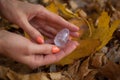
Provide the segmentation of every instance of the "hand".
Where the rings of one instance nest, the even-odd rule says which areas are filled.
[[[61,49],[58,53],[58,50],[56,54],[53,54],[52,51],[54,47],[54,45],[46,44],[38,44],[34,43],[27,39],[19,35],[5,31],[6,30],[2,30],[1,32],[0,30],[0,54],[1,52],[3,56],[4,55],[13,59],[19,62],[27,65],[32,68],[37,68],[37,67],[45,65],[54,63],[60,60],[64,57],[71,53],[76,47],[77,45],[78,44],[74,41],[69,41],[67,45],[66,45],[64,49]]]
[[[18,25],[28,33],[31,38],[35,41],[40,42],[38,43],[43,43],[43,36],[42,37],[41,33],[45,36],[50,37],[48,38],[53,38],[57,33],[57,32],[63,28],[67,28],[71,31],[70,32],[71,35],[76,37],[80,35],[76,32],[80,29],[79,28],[72,24],[68,22],[59,16],[51,12],[50,12],[43,7],[44,6],[32,4],[18,1],[16,0],[2,0],[0,1],[2,6],[1,7],[1,11],[2,15],[10,21]],[[42,40],[40,40],[41,38]]]

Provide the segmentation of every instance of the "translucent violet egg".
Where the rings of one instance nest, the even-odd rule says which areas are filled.
[[[61,47],[59,48],[66,46],[64,45],[68,42],[69,36],[69,29],[65,28],[66,29],[63,29],[59,32],[57,34],[54,39],[54,42],[56,46]]]

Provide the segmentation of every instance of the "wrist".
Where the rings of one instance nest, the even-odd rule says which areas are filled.
[[[8,5],[12,3],[16,3],[14,2],[18,0],[0,0],[0,13],[2,14],[4,10],[6,10],[9,6]],[[7,6],[8,6],[8,7],[7,8]]]

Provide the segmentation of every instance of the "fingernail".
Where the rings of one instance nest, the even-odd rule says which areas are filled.
[[[44,41],[40,36],[38,37],[37,38],[37,42],[41,44],[45,42]]]
[[[78,32],[76,32],[75,35],[75,37],[80,37],[82,34]]]
[[[54,54],[60,51],[60,49],[58,47],[54,46],[52,48],[52,53]]]

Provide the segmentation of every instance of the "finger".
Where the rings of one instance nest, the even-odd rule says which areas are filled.
[[[72,42],[71,44],[71,40],[67,45],[66,47],[69,47],[67,49],[65,48],[66,49],[61,51],[57,54],[50,54],[43,56],[39,55],[41,56],[36,56],[34,62],[35,60],[34,64],[35,66],[33,67],[37,67],[50,64],[57,62],[69,54],[74,50],[75,50],[77,43],[76,42]],[[70,48],[70,46],[71,46],[71,47]]]
[[[25,61],[27,61],[29,66],[33,68],[36,68],[40,66],[51,64],[57,62],[63,58],[64,57],[71,53],[74,49],[75,51],[75,49],[78,44],[77,42],[73,41],[69,41],[65,49],[60,51],[58,54],[50,54],[43,56],[45,55],[33,55],[28,57],[28,60],[27,57]],[[32,66],[31,64],[32,62]]]
[[[45,40],[45,43],[52,44],[54,44],[54,39],[49,39]]]
[[[73,37],[80,37],[80,33],[76,32],[70,32],[70,35]]]
[[[54,28],[52,26],[48,26],[46,22],[45,24],[45,21],[42,21],[38,18],[37,18],[33,21],[33,25],[34,23],[38,25],[37,29],[38,28],[41,28],[48,33],[50,33],[54,35],[56,35],[58,31]]]
[[[56,35],[58,31],[53,28],[49,26],[47,26],[43,28],[46,32],[50,33],[55,36]]]
[[[45,31],[41,29],[38,30],[45,36],[49,38],[54,38],[54,35],[53,35],[49,33],[48,33]]]
[[[25,63],[30,67],[33,69],[37,68],[37,67],[45,65],[54,63],[54,61],[55,63],[57,59],[55,55],[54,54],[51,54],[47,55],[43,56],[45,55],[34,55],[26,57],[25,60],[26,62]]]
[[[34,19],[30,20],[30,23],[37,26],[34,27],[37,29],[38,29],[46,26],[46,22],[45,21],[38,18],[32,18]]]
[[[28,21],[27,22],[26,18],[21,19],[21,22],[19,23],[19,27],[20,25],[25,31],[26,32],[27,32],[32,39],[39,43],[44,43],[44,38],[39,31],[37,31],[34,27],[30,25]]]
[[[34,69],[39,67],[40,66],[41,66],[54,63],[55,61],[56,63],[56,59],[57,60],[55,55],[54,54],[50,54],[46,56],[42,55],[35,55],[23,56],[21,60],[17,62],[22,62],[22,63],[27,65],[31,68]]]
[[[60,51],[60,49],[54,45],[48,44],[43,44],[39,45],[37,44],[33,44],[29,46],[29,53],[34,55],[37,54],[41,55],[42,54],[52,54],[56,53]]]
[[[35,19],[32,23],[31,21],[31,25],[35,27],[35,29],[36,27],[38,31],[45,36],[49,38],[53,38],[55,36],[53,34],[49,33],[51,31],[48,32],[44,30],[46,29],[43,29],[47,26],[43,24],[39,24],[38,21],[37,23]]]
[[[58,60],[60,60],[74,51],[78,45],[79,44],[75,41],[69,41],[66,45],[61,51],[56,54],[55,54]]]
[[[49,10],[44,10],[45,15],[45,19],[48,23],[53,25],[54,24],[56,26],[61,26],[61,27],[70,29],[72,31],[78,31],[80,29],[78,27],[68,22],[61,17],[53,13],[48,11]],[[39,15],[37,16],[41,18],[41,15]]]
[[[46,65],[51,64],[56,62],[57,60],[56,56],[53,54],[49,54],[51,55],[40,56],[42,57],[38,56],[37,57],[39,58],[36,58],[36,64],[38,64],[38,66],[42,65]],[[41,58],[41,59],[40,60],[40,58]],[[41,61],[41,62],[40,63],[40,61]]]

